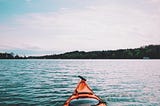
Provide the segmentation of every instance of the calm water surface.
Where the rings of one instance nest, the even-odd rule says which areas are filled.
[[[88,81],[88,83],[95,93],[108,103],[108,106],[160,106],[160,60],[0,60],[0,106],[11,106],[15,105],[24,106],[62,106],[66,99],[71,95],[77,84],[79,80],[77,77],[79,75],[84,76]]]

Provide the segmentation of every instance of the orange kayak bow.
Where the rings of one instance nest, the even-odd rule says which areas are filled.
[[[68,98],[64,104],[64,106],[108,106],[102,101],[103,100],[94,94],[94,93],[87,84],[86,81],[86,79],[82,78],[84,77],[78,76],[82,79],[81,80],[78,84],[72,95]]]

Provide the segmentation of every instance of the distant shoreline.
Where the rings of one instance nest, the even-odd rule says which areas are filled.
[[[99,51],[92,51],[88,52],[82,51],[76,51],[68,52],[61,54],[46,55],[42,56],[30,56],[26,57],[26,56],[23,57],[18,55],[14,56],[14,53],[0,53],[0,59],[142,59],[146,60],[151,59],[160,59],[160,45],[150,45],[148,46],[144,46],[139,48],[131,49],[121,49],[115,50]]]

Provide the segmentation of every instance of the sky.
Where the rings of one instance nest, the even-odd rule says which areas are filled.
[[[0,52],[13,52],[17,54],[24,55],[35,55],[52,54],[61,53],[78,50],[83,51],[111,50],[142,47],[141,46],[153,44],[160,44],[160,0],[0,0]]]

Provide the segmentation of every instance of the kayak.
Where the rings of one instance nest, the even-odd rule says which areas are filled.
[[[101,98],[95,95],[94,93],[88,85],[87,86],[86,79],[80,76],[79,76],[81,79],[73,93],[66,101],[64,104],[64,106],[107,106],[105,102],[103,102]]]

